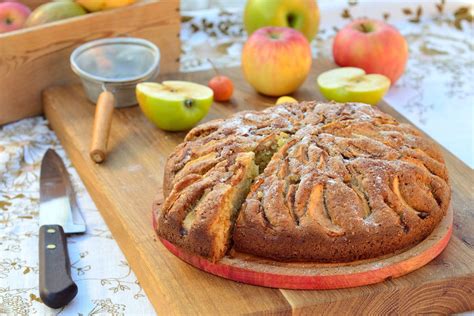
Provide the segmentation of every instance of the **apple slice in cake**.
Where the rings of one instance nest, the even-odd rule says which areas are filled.
[[[181,247],[208,258],[214,261],[222,257],[228,249],[233,226],[237,213],[250,188],[251,183],[258,173],[258,167],[255,163],[255,155],[252,151],[245,153],[239,153],[218,163],[203,175],[195,174],[190,174],[179,180],[173,187],[170,194],[161,209],[157,229],[160,234],[168,236],[168,240]]]

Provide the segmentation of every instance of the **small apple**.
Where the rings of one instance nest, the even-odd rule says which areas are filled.
[[[319,26],[319,9],[316,0],[248,0],[244,12],[244,25],[249,36],[258,29],[265,26],[272,26],[289,27],[297,30],[303,33],[310,42],[317,33]]]
[[[209,58],[208,62],[209,61],[216,74],[208,83],[209,88],[213,89],[214,97],[214,101],[229,101],[232,96],[234,88],[233,83],[228,77],[220,75],[218,71],[213,62]]]
[[[136,2],[136,0],[76,0],[77,4],[78,3],[88,11],[93,12],[111,9],[127,6]]]
[[[337,65],[344,67],[348,66],[362,68],[369,74],[374,73],[385,75],[390,79],[393,85],[404,72],[408,57],[408,46],[405,39],[396,28],[384,22],[375,20],[365,19],[360,19],[350,23],[338,32],[334,40],[333,47],[333,56]]]
[[[299,102],[294,98],[289,96],[282,96],[278,98],[275,104],[278,105],[285,103],[295,103]]]
[[[209,88],[213,89],[214,96],[214,100],[217,101],[229,101],[232,96],[234,88],[232,82],[228,77],[220,75],[217,75],[210,80],[208,84]]]
[[[300,32],[290,28],[282,27],[264,27],[253,33],[244,45],[242,53],[242,67],[245,79],[260,93],[271,96],[280,96],[290,94],[296,90],[305,80],[310,70],[312,61],[311,53],[311,49],[307,40]]]
[[[374,105],[378,103],[386,93],[390,86],[390,80],[385,76],[377,74],[367,74],[363,69],[352,67],[344,67],[327,71],[319,75],[317,79],[317,83],[321,92],[326,99],[341,102],[360,102]]]
[[[22,28],[31,12],[31,10],[26,6],[20,3],[14,2],[2,2],[0,5],[0,33],[12,31]]]
[[[137,84],[136,91],[137,100],[142,111],[148,119],[161,129],[169,131],[182,131],[187,130],[195,126],[202,118],[206,116],[213,101],[213,91],[209,88],[203,85],[185,81],[165,81],[161,83],[147,82]]]
[[[87,13],[80,5],[74,2],[70,1],[66,1],[58,1],[45,3],[36,8],[31,14],[28,18],[25,25],[29,27],[43,24],[60,20],[72,17],[84,15]]]

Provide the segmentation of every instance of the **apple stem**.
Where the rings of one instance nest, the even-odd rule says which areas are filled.
[[[208,61],[211,65],[217,76],[220,76],[220,74],[212,61],[208,58],[207,59]]]
[[[286,16],[286,17],[288,25],[292,28],[295,26],[296,16],[292,13],[291,13]]]
[[[364,33],[369,33],[373,31],[373,28],[369,25],[365,23],[360,23],[359,26],[360,26],[360,30]]]

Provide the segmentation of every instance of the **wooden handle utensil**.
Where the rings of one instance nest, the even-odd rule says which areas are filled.
[[[107,150],[107,146],[111,124],[113,111],[114,111],[115,101],[114,95],[110,91],[105,91],[100,94],[97,102],[95,115],[94,120],[93,128],[92,141],[90,149],[90,155],[91,159],[97,163],[102,163],[106,158]]]

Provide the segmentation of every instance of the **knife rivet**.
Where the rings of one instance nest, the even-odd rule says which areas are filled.
[[[56,232],[56,230],[52,228],[48,228],[50,229],[47,229],[47,233],[50,233],[51,234]]]
[[[49,244],[45,247],[48,249],[55,249],[56,247],[56,245],[54,244]]]

